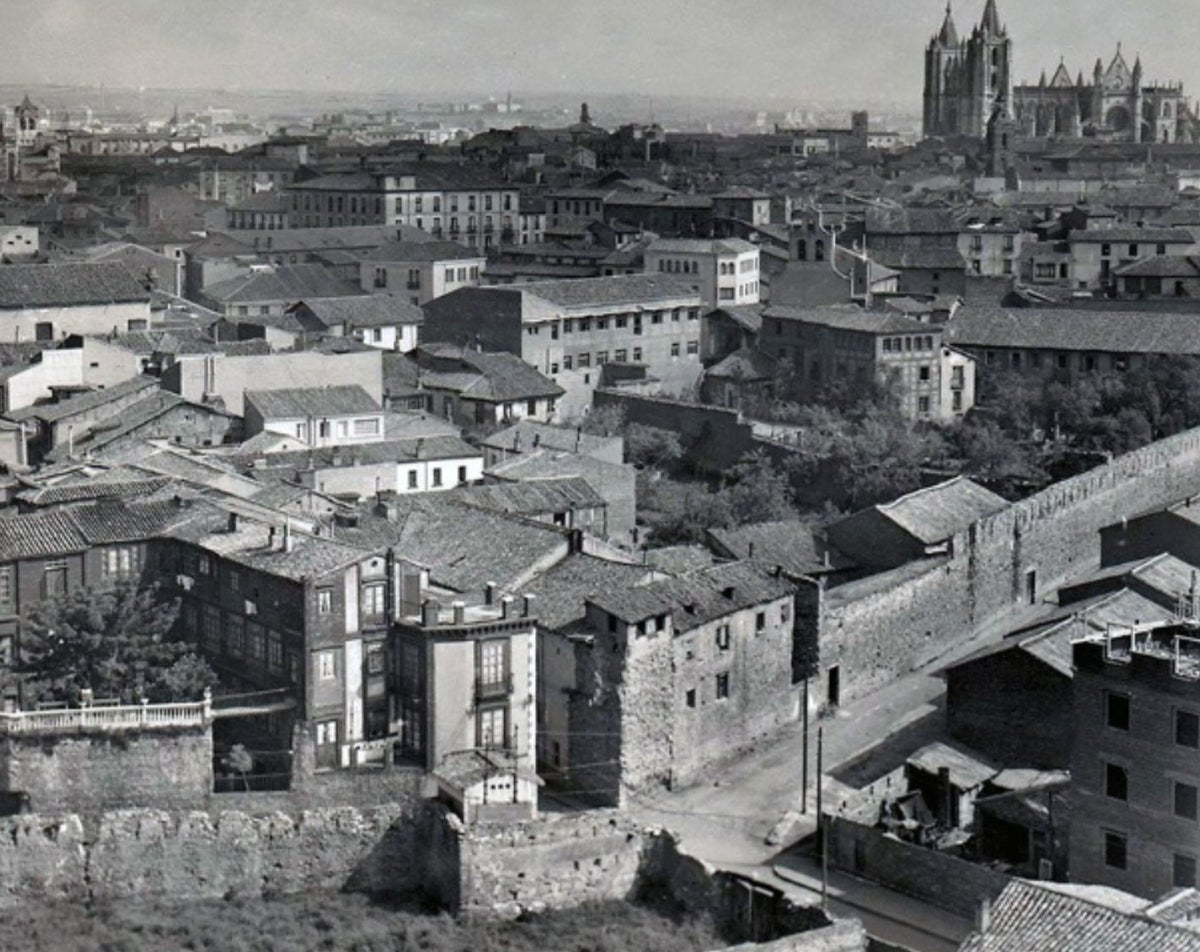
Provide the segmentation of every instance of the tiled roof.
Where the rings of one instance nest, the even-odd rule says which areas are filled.
[[[815,308],[803,308],[783,306],[768,306],[763,313],[764,318],[775,318],[825,326],[836,329],[879,334],[907,333],[938,334],[942,329],[938,326],[913,320],[895,312],[879,311],[867,311],[851,306]]]
[[[150,294],[125,264],[114,263],[79,263],[10,265],[0,268],[0,308],[10,309],[138,302],[149,302]]]
[[[344,280],[320,263],[277,265],[255,269],[247,274],[215,283],[203,289],[204,297],[227,305],[231,304],[266,301],[285,301],[292,302],[314,297],[318,298],[360,295],[361,291],[356,285]]]
[[[148,539],[158,535],[172,525],[186,518],[187,512],[173,500],[158,501],[126,505],[119,501],[104,501],[92,506],[71,509],[70,513],[84,539],[92,545]]]
[[[680,576],[650,583],[639,588],[622,587],[598,594],[590,599],[597,607],[629,623],[635,623],[660,613],[673,612],[675,630],[687,631],[729,614],[790,595],[796,587],[784,578],[774,576],[753,563],[743,561],[722,564]]]
[[[720,554],[739,559],[751,558],[768,566],[779,565],[786,571],[795,574],[819,574],[852,566],[852,562],[817,536],[809,525],[798,521],[771,521],[743,525],[726,529],[709,529],[708,534]]]
[[[271,525],[248,518],[239,518],[235,532],[229,532],[229,513],[200,499],[192,503],[193,510],[186,519],[165,531],[167,536],[194,544],[214,554],[266,573],[297,581],[314,580],[367,557],[369,553],[363,549],[296,531],[291,532],[292,546],[290,551],[283,547],[281,529],[275,529],[275,545],[271,544]]]
[[[610,561],[586,554],[577,554],[568,557],[541,575],[528,586],[528,591],[536,596],[536,613],[540,628],[557,629],[582,620],[585,615],[585,602],[588,597],[602,591],[636,586],[652,579],[655,573],[652,567]]]
[[[286,468],[301,472],[317,469],[373,465],[388,462],[432,461],[458,459],[480,458],[480,451],[459,437],[452,435],[434,435],[426,437],[411,437],[400,439],[387,439],[358,445],[269,451],[265,454],[256,451],[246,452],[245,445],[227,459],[244,467],[253,467],[256,461],[263,458],[266,468]]]
[[[560,307],[632,305],[682,299],[694,299],[698,305],[700,296],[696,284],[685,279],[657,274],[636,274],[529,283],[516,286],[515,290],[540,298]]]
[[[379,413],[380,407],[360,385],[336,385],[332,386],[265,390],[245,390],[244,401],[255,408],[265,420],[318,417],[366,413]]]
[[[1191,244],[1196,242],[1192,232],[1185,228],[1138,228],[1117,227],[1113,228],[1079,229],[1073,230],[1067,238],[1071,243],[1182,243]]]
[[[404,241],[388,242],[364,255],[363,260],[368,261],[393,262],[432,262],[466,260],[482,260],[486,256],[476,250],[470,249],[457,242],[440,240],[422,242]]]
[[[425,318],[420,307],[397,295],[387,294],[365,294],[355,296],[324,298],[305,298],[291,309],[305,308],[329,327],[344,323],[348,330],[355,328],[421,324]]]
[[[758,251],[757,246],[743,239],[735,238],[731,239],[659,239],[652,242],[645,248],[646,252],[669,254],[739,254]]]
[[[865,217],[867,234],[939,234],[958,233],[962,227],[957,215],[946,209],[905,208],[895,209],[868,208]]]
[[[78,413],[89,411],[143,391],[157,389],[160,383],[156,378],[148,376],[138,376],[103,389],[94,390],[54,403],[33,405],[13,411],[7,415],[10,419],[17,420],[36,419],[51,423],[74,415]]]
[[[563,389],[516,355],[506,352],[482,352],[445,343],[429,343],[418,349],[418,363],[422,364],[431,359],[434,366],[421,372],[421,381],[426,387],[456,391],[471,399],[489,402],[506,402],[538,397],[557,397],[563,394]]]
[[[1090,351],[1106,353],[1174,354],[1200,354],[1200,323],[1194,314],[1150,311],[1114,311],[1061,308],[1022,308],[1009,310],[993,307],[968,305],[961,308],[947,324],[946,342],[967,349],[995,347],[1041,350]]]
[[[1009,504],[1005,499],[965,477],[957,477],[940,484],[914,491],[891,502],[877,506],[878,511],[921,542],[931,544],[943,542],[979,519],[1007,508]]]
[[[339,538],[352,543],[394,545],[399,556],[428,567],[433,583],[458,591],[480,591],[489,580],[510,593],[526,578],[534,566],[552,561],[557,553],[566,554],[567,539],[563,533],[546,525],[467,506],[449,499],[424,494],[402,497],[397,501],[398,519],[394,522],[375,517],[362,519],[358,527],[338,529]]]
[[[406,396],[417,392],[420,371],[414,359],[405,354],[393,352],[385,352],[382,359],[383,375],[383,392],[390,397]]]
[[[710,316],[719,314],[728,316],[732,321],[751,333],[758,333],[761,329],[763,313],[766,305],[760,304],[754,305],[725,305],[715,308],[709,312]]]
[[[1193,256],[1152,255],[1115,269],[1113,273],[1120,277],[1168,277],[1195,278],[1200,275],[1200,257]]]
[[[56,483],[52,485],[24,490],[16,495],[21,501],[34,506],[52,506],[115,497],[125,499],[153,493],[171,483],[170,478],[163,476],[146,477],[133,475],[123,480],[103,480],[96,478],[78,482]]]
[[[86,548],[86,543],[70,514],[62,511],[0,517],[0,561],[61,555],[81,551]]]
[[[1067,894],[1055,885],[1040,884],[1014,879],[1004,889],[991,907],[986,932],[969,935],[959,952],[1114,952],[1200,952],[1200,934]]]
[[[645,564],[668,575],[682,575],[710,567],[715,562],[712,554],[702,546],[690,544],[689,543],[643,550]]]
[[[537,480],[483,484],[464,487],[453,491],[455,498],[469,505],[493,511],[529,515],[563,512],[572,509],[602,507],[606,505],[605,501],[583,477],[562,477]]]
[[[212,233],[244,249],[241,253],[258,251],[268,254],[295,252],[315,252],[335,250],[368,250],[388,241],[399,240],[414,242],[433,240],[429,234],[412,226],[400,225],[363,225],[326,227],[296,228],[272,230],[225,229]]]

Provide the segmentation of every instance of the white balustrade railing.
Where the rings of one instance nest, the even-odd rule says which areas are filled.
[[[42,733],[86,729],[111,729],[202,726],[212,720],[211,698],[206,695],[203,701],[195,702],[127,705],[107,707],[86,707],[0,713],[0,734],[31,733]]]

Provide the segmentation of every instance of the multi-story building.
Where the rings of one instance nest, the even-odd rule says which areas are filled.
[[[1071,768],[1070,871],[1072,881],[1104,885],[1154,899],[1177,887],[1197,887],[1200,841],[1200,629],[1190,620],[1114,629],[1074,644],[1073,712]],[[1189,602],[1183,613],[1190,614],[1195,606]]]
[[[481,352],[451,344],[431,342],[420,347],[413,355],[418,367],[419,388],[424,394],[424,410],[463,425],[510,423],[523,419],[545,422],[554,419],[563,389],[516,355],[506,352]]]
[[[735,562],[636,587],[626,586],[587,597],[585,619],[576,629],[575,667],[570,684],[546,686],[547,690],[566,689],[569,694],[570,756],[564,772],[570,783],[620,805],[630,793],[655,787],[685,785],[703,777],[704,770],[800,715],[800,690],[792,669],[800,631],[796,583],[747,562]]]
[[[736,239],[661,239],[651,242],[644,250],[644,267],[646,272],[690,276],[698,283],[702,304],[708,307],[757,304],[760,298],[759,277],[759,248],[747,241]]]
[[[245,434],[249,437],[262,432],[276,433],[296,439],[311,447],[342,445],[356,445],[366,442],[378,442],[384,438],[384,413],[378,402],[357,385],[339,385],[333,386],[268,390],[247,390],[244,395]]]
[[[413,226],[438,238],[447,238],[480,250],[516,242],[520,204],[518,187],[497,181],[473,167],[435,165],[383,173],[332,174],[293,184],[287,191],[291,200],[291,222],[301,227],[327,227],[353,225],[389,224]]]
[[[215,201],[230,205],[236,205],[263,191],[281,192],[293,183],[298,164],[288,157],[259,155],[255,156],[220,156],[206,161],[198,173],[199,199],[206,201]]]
[[[1070,287],[1075,290],[1099,291],[1117,288],[1115,272],[1132,264],[1149,258],[1185,255],[1195,248],[1196,242],[1190,230],[1183,228],[1115,228],[1074,230],[1068,237],[1070,256]]]
[[[871,381],[895,386],[901,412],[911,419],[952,420],[970,411],[975,399],[975,359],[947,343],[942,326],[919,322],[895,313],[864,311],[855,307],[804,309],[776,306],[765,310],[758,346],[772,357],[788,362],[801,399],[813,400],[832,387],[860,387]]]
[[[386,290],[394,294],[406,296],[412,304],[422,305],[435,298],[459,288],[478,285],[488,259],[476,249],[470,249],[453,241],[433,240],[421,242],[398,241],[385,244],[365,255],[360,266],[361,287],[366,291]]]
[[[1020,269],[1017,260],[1027,235],[1014,220],[998,215],[966,221],[958,235],[958,250],[966,264],[967,274],[989,277],[1013,277],[1019,274]]]
[[[600,384],[601,368],[608,363],[641,365],[664,392],[680,392],[693,387],[700,377],[701,296],[692,279],[655,273],[462,289],[428,303],[423,338],[515,353],[564,389],[558,412],[565,417],[581,414],[590,406],[592,392]]]

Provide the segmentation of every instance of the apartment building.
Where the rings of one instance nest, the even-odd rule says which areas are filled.
[[[565,391],[557,406],[561,418],[586,413],[605,364],[639,364],[662,392],[677,393],[693,388],[700,376],[701,296],[692,279],[653,273],[462,289],[430,302],[425,308],[424,340],[448,342],[517,354]]]
[[[947,343],[942,326],[919,322],[895,313],[864,311],[854,307],[805,309],[776,306],[765,309],[758,347],[771,356],[789,363],[802,399],[811,401],[830,388],[842,386],[859,387],[871,380],[895,386],[901,412],[910,419],[953,420],[972,408],[975,396],[975,359]]]
[[[1115,227],[1114,228],[1073,230],[1067,239],[1070,257],[1070,287],[1075,290],[1098,291],[1116,287],[1116,271],[1147,258],[1185,255],[1195,249],[1196,242],[1190,230],[1183,228],[1161,228]]]
[[[500,182],[478,169],[467,166],[431,165],[410,169],[397,169],[387,173],[330,174],[289,186],[291,222],[300,227],[325,227],[380,224],[409,225],[438,237],[460,242],[479,251],[515,242],[520,211],[519,188]]]
[[[703,306],[712,307],[758,304],[760,298],[759,274],[760,268],[758,247],[742,239],[660,239],[650,243],[644,250],[644,267],[646,272],[688,276],[697,283]]]
[[[1152,900],[1177,887],[1196,887],[1200,845],[1200,631],[1192,619],[1114,629],[1073,644],[1074,677],[1071,769],[1070,870],[1072,881],[1111,886]]]
[[[363,290],[370,292],[386,291],[405,296],[413,305],[422,305],[433,299],[463,287],[478,285],[487,260],[486,255],[453,241],[434,240],[425,242],[398,241],[385,244],[365,255],[360,265],[360,279]]]
[[[244,395],[245,432],[248,437],[264,432],[276,433],[294,438],[311,447],[320,447],[381,441],[384,437],[384,414],[379,402],[371,397],[361,386],[351,384],[308,388],[287,388],[275,390],[247,390]]]

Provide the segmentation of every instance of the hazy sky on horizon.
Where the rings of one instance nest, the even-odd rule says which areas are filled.
[[[803,99],[906,101],[919,110],[923,47],[942,22],[944,0],[464,0],[134,0],[0,0],[9,29],[3,42],[0,82],[163,87],[225,87],[408,93],[525,91],[750,97],[783,105]],[[1200,17],[1194,0],[997,0],[1014,42],[1017,81],[1036,81],[1042,68],[1051,74],[1062,54],[1071,72],[1089,75],[1096,58],[1111,59],[1118,39],[1130,61],[1140,51],[1148,80],[1183,80],[1191,97],[1200,97]],[[961,35],[978,22],[986,0],[954,0],[954,14]]]

